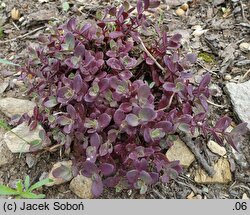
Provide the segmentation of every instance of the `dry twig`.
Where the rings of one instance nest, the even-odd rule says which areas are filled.
[[[247,22],[248,23],[250,23],[250,21],[246,18],[244,10],[243,4],[241,0],[239,0],[240,5],[241,9],[241,12],[243,20]]]
[[[163,73],[166,73],[165,69],[160,65],[157,61],[147,49],[144,43],[140,37],[139,38],[140,42],[143,48],[146,53],[154,62],[158,67],[159,68],[161,69]]]
[[[7,40],[3,41],[0,41],[0,44],[3,44],[15,41],[19,39],[23,39],[28,36],[37,32],[38,31],[46,28],[46,26],[42,26],[42,27],[37,28],[23,35],[18,36],[12,39]]]
[[[222,108],[226,108],[225,107],[224,105],[220,105],[213,102],[209,100],[207,100],[207,103],[216,107]]]
[[[183,134],[185,135],[180,135],[180,137],[182,140],[182,141],[186,143],[186,144],[195,156],[200,164],[201,164],[209,176],[213,176],[215,174],[215,170],[210,166],[200,153],[198,149],[195,145],[192,140],[190,136]]]

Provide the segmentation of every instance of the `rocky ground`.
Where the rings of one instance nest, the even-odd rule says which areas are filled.
[[[217,94],[211,98],[211,121],[215,121],[220,116],[227,115],[233,118],[232,128],[241,121],[247,122],[250,129],[250,14],[250,2],[246,0],[212,0],[208,1],[198,0],[189,1],[189,8],[182,7],[186,0],[164,0],[156,14],[151,15],[152,19],[156,19],[163,24],[170,34],[179,33],[183,35],[182,45],[184,50],[189,50],[197,54],[199,59],[193,71],[195,75],[194,82],[200,80],[200,75],[207,71],[211,73],[213,78],[211,89],[217,89]],[[228,146],[222,147],[212,140],[205,145],[198,139],[196,143],[204,145],[201,152],[205,159],[212,165],[216,172],[213,177],[209,177],[200,166],[196,158],[182,140],[177,140],[172,148],[165,155],[171,160],[180,160],[185,170],[177,179],[166,185],[158,184],[151,188],[146,195],[141,196],[136,192],[129,190],[118,193],[113,190],[106,190],[100,198],[174,198],[199,199],[222,198],[238,199],[250,197],[250,139],[248,134],[242,142],[239,153]],[[57,0],[0,0],[0,58],[4,58],[16,63],[22,64],[28,53],[26,48],[30,45],[34,45],[39,34],[45,31],[47,25],[56,25],[63,22],[73,15],[82,21],[91,20],[96,11],[103,8],[108,4],[119,4],[120,1],[76,0],[61,1]],[[22,179],[29,174],[33,183],[48,176],[53,177],[50,173],[51,169],[63,165],[70,169],[71,163],[66,156],[61,154],[59,150],[53,153],[46,152],[29,153],[29,148],[22,140],[11,133],[0,129],[0,183],[13,187],[17,179]],[[34,106],[32,99],[26,96],[26,89],[23,83],[19,78],[21,72],[12,67],[0,64],[0,118],[8,121],[10,117],[27,112],[31,114]],[[48,186],[41,189],[47,198],[93,198],[90,191],[91,181],[79,176],[73,179],[70,174],[66,181],[56,181]],[[44,129],[40,127],[30,133],[26,124],[21,124],[13,130],[29,141],[39,138],[39,130]],[[23,152],[20,156],[20,148]]]

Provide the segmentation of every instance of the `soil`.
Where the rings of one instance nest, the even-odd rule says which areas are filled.
[[[233,118],[235,124],[239,123],[229,99],[223,88],[228,81],[237,82],[249,80],[249,76],[244,76],[249,69],[250,65],[237,66],[242,60],[250,59],[250,52],[244,54],[239,47],[240,42],[250,42],[250,6],[249,0],[235,1],[230,0],[220,1],[212,1],[194,0],[190,8],[183,17],[177,16],[174,11],[179,7],[168,3],[173,1],[164,0],[161,5],[159,10],[150,17],[154,20],[158,20],[161,14],[163,24],[170,34],[178,32],[184,34],[183,53],[191,49],[195,53],[208,53],[204,56],[212,56],[213,60],[206,59],[200,60],[192,71],[195,75],[194,83],[199,80],[200,75],[208,71],[213,75],[213,85],[221,91],[221,95],[213,96],[212,100],[217,106],[211,104],[211,122],[226,114]],[[61,24],[70,17],[75,16],[82,21],[91,20],[96,11],[111,3],[107,1],[99,1],[69,0],[70,8],[67,12],[62,11],[62,2],[58,0],[39,1],[27,0],[0,0],[0,4],[5,3],[6,7],[0,10],[0,25],[4,30],[4,35],[0,36],[0,58],[5,58],[21,65],[28,53],[27,46],[35,44],[38,36],[44,30],[39,30],[27,36],[22,36],[42,26]],[[224,185],[213,184],[209,185],[196,184],[193,180],[193,172],[199,165],[196,161],[176,179],[165,185],[160,183],[149,189],[146,195],[140,195],[135,191],[129,190],[118,193],[112,189],[106,189],[100,198],[171,198],[184,199],[193,192],[196,198],[219,199],[217,198],[241,199],[244,192],[250,197],[250,152],[249,137],[247,137],[241,145],[241,153],[245,156],[249,168],[245,168],[240,162],[235,160],[230,149],[228,155],[231,164],[236,163],[233,172],[233,180],[230,184]],[[14,163],[0,168],[0,183],[13,185],[16,180],[29,175],[34,183],[38,181],[42,174],[48,172],[57,161],[68,160],[65,156],[60,157],[59,151],[52,154],[48,153],[42,155],[34,154],[35,163],[30,169],[26,162],[26,154],[20,157],[16,154]],[[0,82],[9,81],[8,89],[0,96],[4,97],[27,98],[25,86],[17,80],[21,72],[10,67],[0,64]],[[69,183],[57,186],[45,187],[40,190],[48,198],[60,199],[77,198],[69,189]],[[22,22],[12,20],[9,13],[14,7],[21,12]],[[195,32],[202,35],[192,35],[197,25],[208,32]],[[119,0],[110,2],[114,4],[119,4]],[[241,2],[245,10],[242,14]],[[6,119],[0,112],[0,118]],[[221,2],[218,6],[214,2]]]

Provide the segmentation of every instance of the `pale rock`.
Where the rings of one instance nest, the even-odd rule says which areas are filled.
[[[249,199],[249,198],[245,192],[242,196],[242,199]]]
[[[11,118],[12,117],[16,115],[23,115],[24,113],[28,113],[29,116],[32,116],[33,112],[33,110],[36,105],[34,102],[27,100],[18,99],[14,98],[4,98],[0,99],[0,111],[4,113],[7,116]]]
[[[183,4],[187,2],[186,0],[166,0],[163,2],[171,7],[175,7]]]
[[[248,123],[247,127],[250,129],[250,85],[250,79],[249,81],[242,83],[237,84],[235,83],[227,83],[226,86],[226,91],[229,95],[235,111],[240,119],[244,122],[246,122]]]
[[[30,152],[30,147],[31,145],[27,143],[28,142],[30,142],[29,143],[36,140],[40,140],[41,142],[41,138],[39,136],[39,132],[43,130],[44,130],[41,125],[38,125],[34,130],[30,131],[30,129],[27,123],[25,122],[12,129],[12,133],[11,131],[6,132],[4,136],[4,140],[6,143],[9,149],[12,153],[23,153]],[[26,143],[24,140],[26,140],[27,141]]]
[[[232,181],[232,175],[230,170],[230,166],[228,160],[224,158],[220,158],[213,166],[215,173],[212,177],[208,176],[206,172],[203,169],[199,168],[199,169],[195,171],[195,176],[194,178],[195,182],[203,184],[216,184],[214,183],[223,184],[227,184]]]
[[[70,160],[68,161],[63,161],[55,163],[52,168],[48,175],[48,179],[49,178],[53,180],[54,181],[45,185],[49,187],[51,186],[58,185],[65,183],[69,181],[73,178],[72,169],[72,161]],[[58,168],[62,166],[64,166],[69,169],[70,173],[70,176],[66,178],[68,179],[62,178],[55,178],[53,175],[53,171]]]
[[[91,179],[86,177],[82,175],[79,175],[72,179],[72,180],[70,184],[70,190],[74,193],[79,197],[83,199],[92,199],[93,197],[92,190],[91,192],[92,185],[92,181]]]
[[[31,168],[36,164],[36,161],[37,163],[36,157],[32,154],[28,153],[27,155],[26,153],[26,163],[30,169]]]
[[[11,164],[13,161],[13,156],[11,152],[8,148],[4,140],[0,140],[0,167],[1,167],[7,164]]]
[[[38,0],[39,3],[48,3],[50,1],[48,0]]]
[[[176,15],[180,16],[184,16],[185,15],[185,11],[183,9],[179,8],[175,11]]]
[[[186,145],[183,141],[178,138],[174,143],[172,147],[167,151],[166,156],[170,161],[179,160],[181,165],[186,168],[188,168],[195,159],[194,155],[193,154]]]
[[[193,33],[192,34],[193,36],[198,37],[199,37],[208,31],[208,29],[204,29],[199,25],[195,25],[197,26],[193,26],[192,29],[195,29]]]
[[[4,83],[0,83],[0,94],[1,94],[6,90],[9,85],[9,82],[2,82]]]
[[[195,195],[196,194],[192,191],[186,198],[187,199],[193,199],[193,198]]]
[[[210,150],[214,153],[219,155],[222,156],[226,155],[226,150],[225,148],[221,146],[217,143],[214,141],[210,140],[207,145]]]
[[[248,43],[244,42],[240,44],[239,47],[241,51],[246,53],[249,52],[250,52],[250,43]]]

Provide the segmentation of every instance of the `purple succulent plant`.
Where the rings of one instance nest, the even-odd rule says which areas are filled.
[[[154,27],[158,35],[148,49],[165,71],[161,70],[150,57],[143,51],[139,54],[134,54],[134,48],[140,45],[141,29],[146,30],[149,23],[144,11],[152,12],[161,2],[154,0],[139,0],[136,7],[132,7],[126,2],[120,7],[109,7],[95,25],[88,23],[83,26],[79,26],[75,18],[71,18],[67,23],[52,30],[50,36],[42,36],[38,39],[42,44],[36,49],[30,49],[31,54],[23,70],[23,76],[31,91],[37,94],[38,105],[32,117],[23,116],[23,120],[28,120],[33,128],[40,122],[47,130],[44,139],[50,140],[51,144],[60,144],[71,150],[74,160],[75,169],[83,175],[92,179],[93,183],[92,191],[95,196],[99,196],[105,187],[111,187],[134,188],[140,190],[142,194],[146,192],[148,187],[160,180],[164,183],[177,176],[182,170],[177,160],[170,162],[165,155],[166,150],[172,145],[172,136],[182,132],[192,135],[201,135],[206,136],[210,134],[222,145],[224,137],[233,147],[237,148],[237,138],[239,134],[244,132],[247,124],[241,124],[230,133],[226,130],[232,121],[228,116],[223,117],[213,126],[209,125],[208,118],[208,105],[207,100],[210,96],[209,85],[211,78],[210,74],[205,74],[198,86],[191,84],[190,79],[192,75],[189,69],[196,60],[195,55],[188,53],[181,57],[179,53],[181,35],[177,34],[171,37],[165,32],[161,32],[159,26]],[[54,174],[61,176],[60,169]]]

